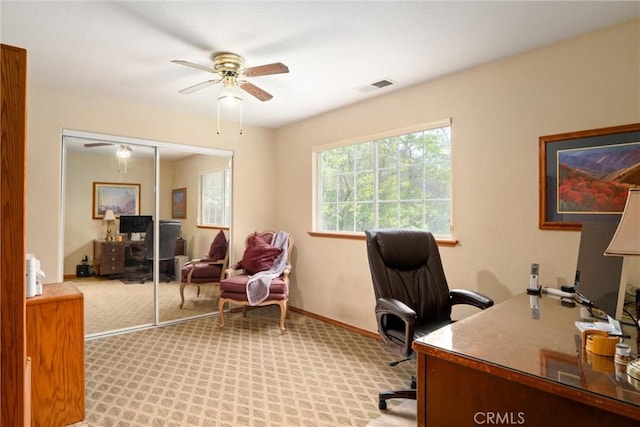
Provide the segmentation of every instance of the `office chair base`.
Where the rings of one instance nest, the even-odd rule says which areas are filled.
[[[387,410],[387,399],[408,399],[417,400],[417,394],[415,389],[410,389],[408,390],[385,391],[379,393],[379,401],[378,406],[379,410]]]

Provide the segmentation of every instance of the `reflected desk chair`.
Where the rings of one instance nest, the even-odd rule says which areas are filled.
[[[169,261],[173,266],[173,260],[175,256],[176,244],[181,232],[181,222],[173,220],[159,220],[159,265]],[[145,236],[145,257],[149,266],[150,273],[142,278],[141,284],[153,279],[154,243],[153,226],[152,221],[148,227]],[[171,281],[172,277],[170,274],[163,274],[159,281],[163,280],[167,282]]]

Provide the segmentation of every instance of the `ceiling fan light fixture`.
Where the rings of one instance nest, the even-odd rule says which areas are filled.
[[[219,102],[225,105],[233,105],[238,104],[242,102],[242,98],[240,93],[237,87],[232,85],[225,86],[220,93],[218,97]]]
[[[131,152],[129,148],[128,147],[124,145],[120,145],[116,153],[117,157],[122,158],[128,158],[131,156]]]

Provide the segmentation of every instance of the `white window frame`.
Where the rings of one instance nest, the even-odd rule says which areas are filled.
[[[326,233],[333,234],[361,234],[365,230],[349,231],[329,230],[321,229],[322,215],[322,182],[321,157],[322,153],[332,149],[366,143],[374,143],[380,140],[432,130],[445,127],[449,127],[449,133],[450,137],[449,144],[449,172],[450,176],[449,183],[449,195],[448,200],[449,217],[448,232],[441,231],[439,232],[434,231],[434,235],[439,239],[447,240],[452,239],[453,219],[453,196],[452,185],[453,181],[452,172],[452,138],[451,119],[447,119],[439,121],[390,131],[383,133],[325,145],[313,148],[313,211],[312,226],[313,232],[322,234]],[[374,223],[371,228],[378,228],[378,219],[377,214],[379,210],[378,189],[377,185],[380,170],[378,167],[377,154],[375,154],[374,179]],[[354,199],[353,204],[355,205],[358,201]]]
[[[200,173],[198,187],[198,225],[205,227],[230,227],[230,206],[231,202],[230,197],[230,169],[221,169],[221,170]],[[218,174],[222,174],[222,186],[218,190],[223,199],[218,201],[222,204],[222,217],[220,222],[209,223],[205,219],[205,214],[206,204],[204,198],[205,185],[204,181],[206,177]]]

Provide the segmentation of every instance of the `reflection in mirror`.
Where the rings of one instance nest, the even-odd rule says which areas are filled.
[[[219,294],[219,278],[223,265],[214,249],[213,241],[221,231],[228,240],[230,215],[230,157],[216,156],[197,153],[170,161],[164,160],[166,150],[161,146],[160,151],[161,164],[160,185],[163,189],[159,195],[161,218],[169,218],[180,221],[183,247],[176,251],[174,267],[178,289],[160,284],[159,292],[160,308],[160,321],[165,322],[210,313],[217,310],[217,302]]]
[[[63,265],[65,280],[73,280],[83,293],[85,302],[85,335],[93,336],[197,316],[210,315],[217,310],[218,286],[202,283],[199,294],[197,286],[185,286],[181,281],[183,265],[194,257],[201,258],[208,253],[213,239],[220,230],[229,236],[231,156],[209,150],[171,144],[137,144],[128,140],[125,145],[118,136],[113,139],[100,135],[95,138],[81,137],[73,134],[63,136],[64,238]],[[156,214],[158,218],[159,239],[153,239]],[[217,228],[202,228],[202,217]],[[205,177],[211,174],[218,177],[211,186]],[[162,244],[166,229],[170,231],[169,243]],[[157,163],[159,183],[155,183]],[[184,300],[182,305],[181,286]]]

